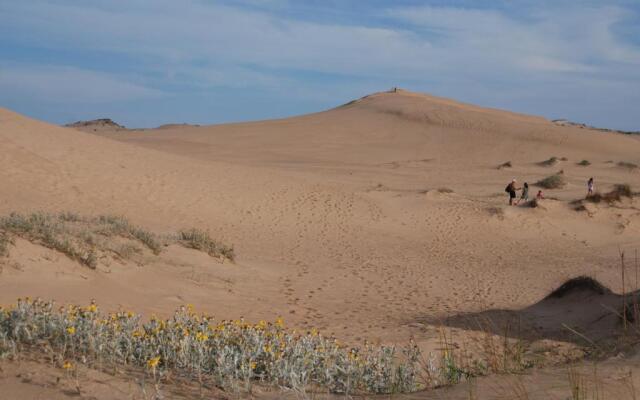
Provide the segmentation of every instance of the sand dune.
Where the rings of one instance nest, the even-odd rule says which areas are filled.
[[[209,230],[212,235],[236,246],[237,264],[221,264],[183,250],[171,249],[141,266],[127,265],[89,271],[36,245],[20,242],[15,253],[19,268],[4,267],[0,279],[0,302],[7,303],[25,295],[86,303],[92,297],[108,307],[133,308],[141,312],[167,313],[187,301],[202,310],[224,317],[242,316],[254,320],[282,315],[293,328],[315,327],[348,341],[401,342],[413,338],[426,350],[437,347],[436,321],[462,313],[476,313],[491,309],[522,309],[540,300],[565,279],[580,275],[593,275],[615,291],[620,291],[617,250],[640,248],[640,217],[637,198],[615,205],[593,204],[588,211],[576,212],[568,203],[585,195],[587,178],[595,176],[597,189],[607,191],[613,184],[626,183],[640,189],[640,171],[617,166],[618,161],[640,164],[640,141],[630,136],[557,125],[543,118],[484,108],[402,90],[394,93],[377,93],[325,112],[278,120],[207,126],[166,126],[156,129],[129,131],[102,129],[93,133],[51,125],[0,109],[0,178],[4,186],[0,211],[71,210],[87,214],[117,213],[160,232],[193,226]],[[504,186],[514,177],[530,183],[562,170],[569,183],[564,189],[544,191],[547,197],[538,208],[508,207]],[[547,168],[538,163],[553,156],[567,159]],[[496,169],[508,160],[513,168]],[[592,164],[586,167],[577,165],[583,158]],[[530,197],[539,189],[531,186]]]

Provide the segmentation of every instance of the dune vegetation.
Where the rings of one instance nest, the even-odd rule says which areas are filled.
[[[219,257],[233,261],[235,255],[232,247],[220,243],[210,237],[208,233],[194,228],[181,231],[177,234],[157,234],[131,223],[128,219],[122,216],[104,215],[89,217],[70,212],[52,213],[37,212],[28,214],[13,213],[0,218],[0,255],[8,255],[15,236],[60,252],[72,259],[91,268],[97,268],[99,257],[107,253],[126,259],[146,249],[155,255],[159,254],[164,246],[174,243],[205,252],[213,257]]]

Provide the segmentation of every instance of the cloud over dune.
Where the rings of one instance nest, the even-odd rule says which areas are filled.
[[[413,2],[372,1],[366,9],[347,1],[318,7],[285,1],[211,2],[192,0],[184,2],[102,1],[74,2],[62,0],[55,2],[31,2],[0,5],[0,32],[5,51],[1,62],[23,65],[27,72],[44,68],[78,69],[86,81],[91,74],[118,82],[120,93],[131,93],[132,98],[150,102],[162,102],[163,108],[188,110],[192,101],[208,101],[213,109],[224,91],[225,101],[245,106],[245,119],[313,111],[377,90],[398,85],[468,101],[553,117],[560,116],[629,129],[640,125],[629,105],[639,103],[640,49],[632,39],[638,16],[636,8],[629,3],[571,5],[523,2],[523,7],[480,7],[477,2],[446,7],[438,4],[416,6]],[[53,96],[56,88],[22,73],[23,79],[11,79],[13,85],[23,84],[34,90],[12,94],[27,103],[39,101],[25,96],[38,91],[33,85],[43,84]],[[215,122],[226,117],[212,112],[206,115],[195,111],[191,118],[200,122]],[[251,101],[248,90],[273,99],[271,108]],[[599,96],[610,100],[596,100],[585,81],[598,82]],[[115,99],[113,88],[103,85],[107,94],[101,97]],[[0,95],[1,104],[11,107],[12,97]],[[121,119],[136,122],[135,114],[121,115]],[[201,99],[200,92],[218,91]],[[69,89],[61,85],[59,92],[62,97]],[[0,80],[0,88],[7,89],[6,81]],[[576,104],[563,108],[567,100]],[[317,95],[319,90],[334,96]]]

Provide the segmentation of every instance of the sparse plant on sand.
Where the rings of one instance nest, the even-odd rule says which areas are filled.
[[[0,231],[0,257],[5,257],[9,255],[9,246],[13,243],[13,239],[10,235],[3,231]]]
[[[611,191],[603,194],[597,192],[585,198],[584,200],[593,203],[598,203],[602,202],[613,203],[619,201],[621,201],[624,197],[628,198],[632,198],[637,195],[632,189],[629,184],[616,184]],[[583,204],[581,199],[576,202],[574,202],[578,207]]]
[[[587,161],[589,160],[584,159],[578,163],[577,164],[577,165],[582,166],[587,166],[591,165],[591,162]]]
[[[196,229],[184,230],[177,235],[159,235],[133,224],[125,216],[101,215],[97,217],[86,217],[72,212],[54,213],[35,212],[30,214],[13,213],[0,219],[0,255],[8,255],[10,245],[16,236],[60,252],[77,261],[91,268],[97,268],[98,260],[105,254],[111,254],[126,259],[142,253],[141,244],[155,255],[159,255],[166,242],[174,242],[187,247],[203,251],[212,256],[233,260],[235,255],[233,248],[213,240],[207,233]]]
[[[508,161],[501,164],[497,167],[497,169],[512,168],[512,164],[511,161]]]
[[[567,182],[563,175],[559,173],[552,175],[547,177],[535,183],[536,186],[542,187],[548,189],[557,189],[561,188],[565,186]]]
[[[623,168],[625,168],[630,170],[634,170],[638,168],[638,165],[634,163],[630,162],[621,161],[616,164],[620,167]]]
[[[540,162],[539,161],[538,165],[547,167],[552,166],[558,163],[559,161],[559,159],[557,157],[553,156],[548,159]]]
[[[451,189],[446,187],[441,187],[436,190],[440,193],[447,194],[455,192]]]
[[[183,246],[195,249],[205,252],[211,256],[219,257],[221,256],[232,261],[233,261],[235,256],[233,246],[228,246],[218,242],[210,237],[209,233],[198,229],[192,228],[193,229],[183,230],[178,233],[178,239]]]
[[[180,308],[170,319],[159,319],[153,316],[145,323],[140,315],[125,311],[104,315],[94,302],[84,307],[73,306],[58,307],[52,302],[26,298],[5,309],[0,308],[0,354],[9,355],[28,350],[39,351],[45,348],[53,355],[53,363],[66,369],[79,363],[89,366],[128,366],[147,371],[157,384],[168,374],[224,388],[243,388],[248,391],[255,382],[274,386],[289,388],[302,392],[311,387],[322,387],[332,392],[345,394],[410,392],[423,388],[419,383],[419,365],[420,351],[412,342],[401,349],[391,346],[371,346],[348,348],[333,338],[324,336],[314,329],[302,334],[287,330],[281,317],[271,324],[263,320],[254,325],[241,320],[227,320],[217,321],[206,315],[195,313],[190,305]]]

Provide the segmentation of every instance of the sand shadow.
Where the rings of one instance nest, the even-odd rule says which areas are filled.
[[[566,282],[540,301],[528,307],[518,310],[492,309],[480,312],[458,314],[444,319],[424,318],[420,322],[494,334],[499,336],[532,341],[547,339],[584,345],[588,344],[593,345],[613,338],[622,332],[623,296],[616,294],[592,278],[586,277],[577,277]],[[625,295],[627,320],[632,322],[638,311],[637,305],[640,300],[640,290]]]

